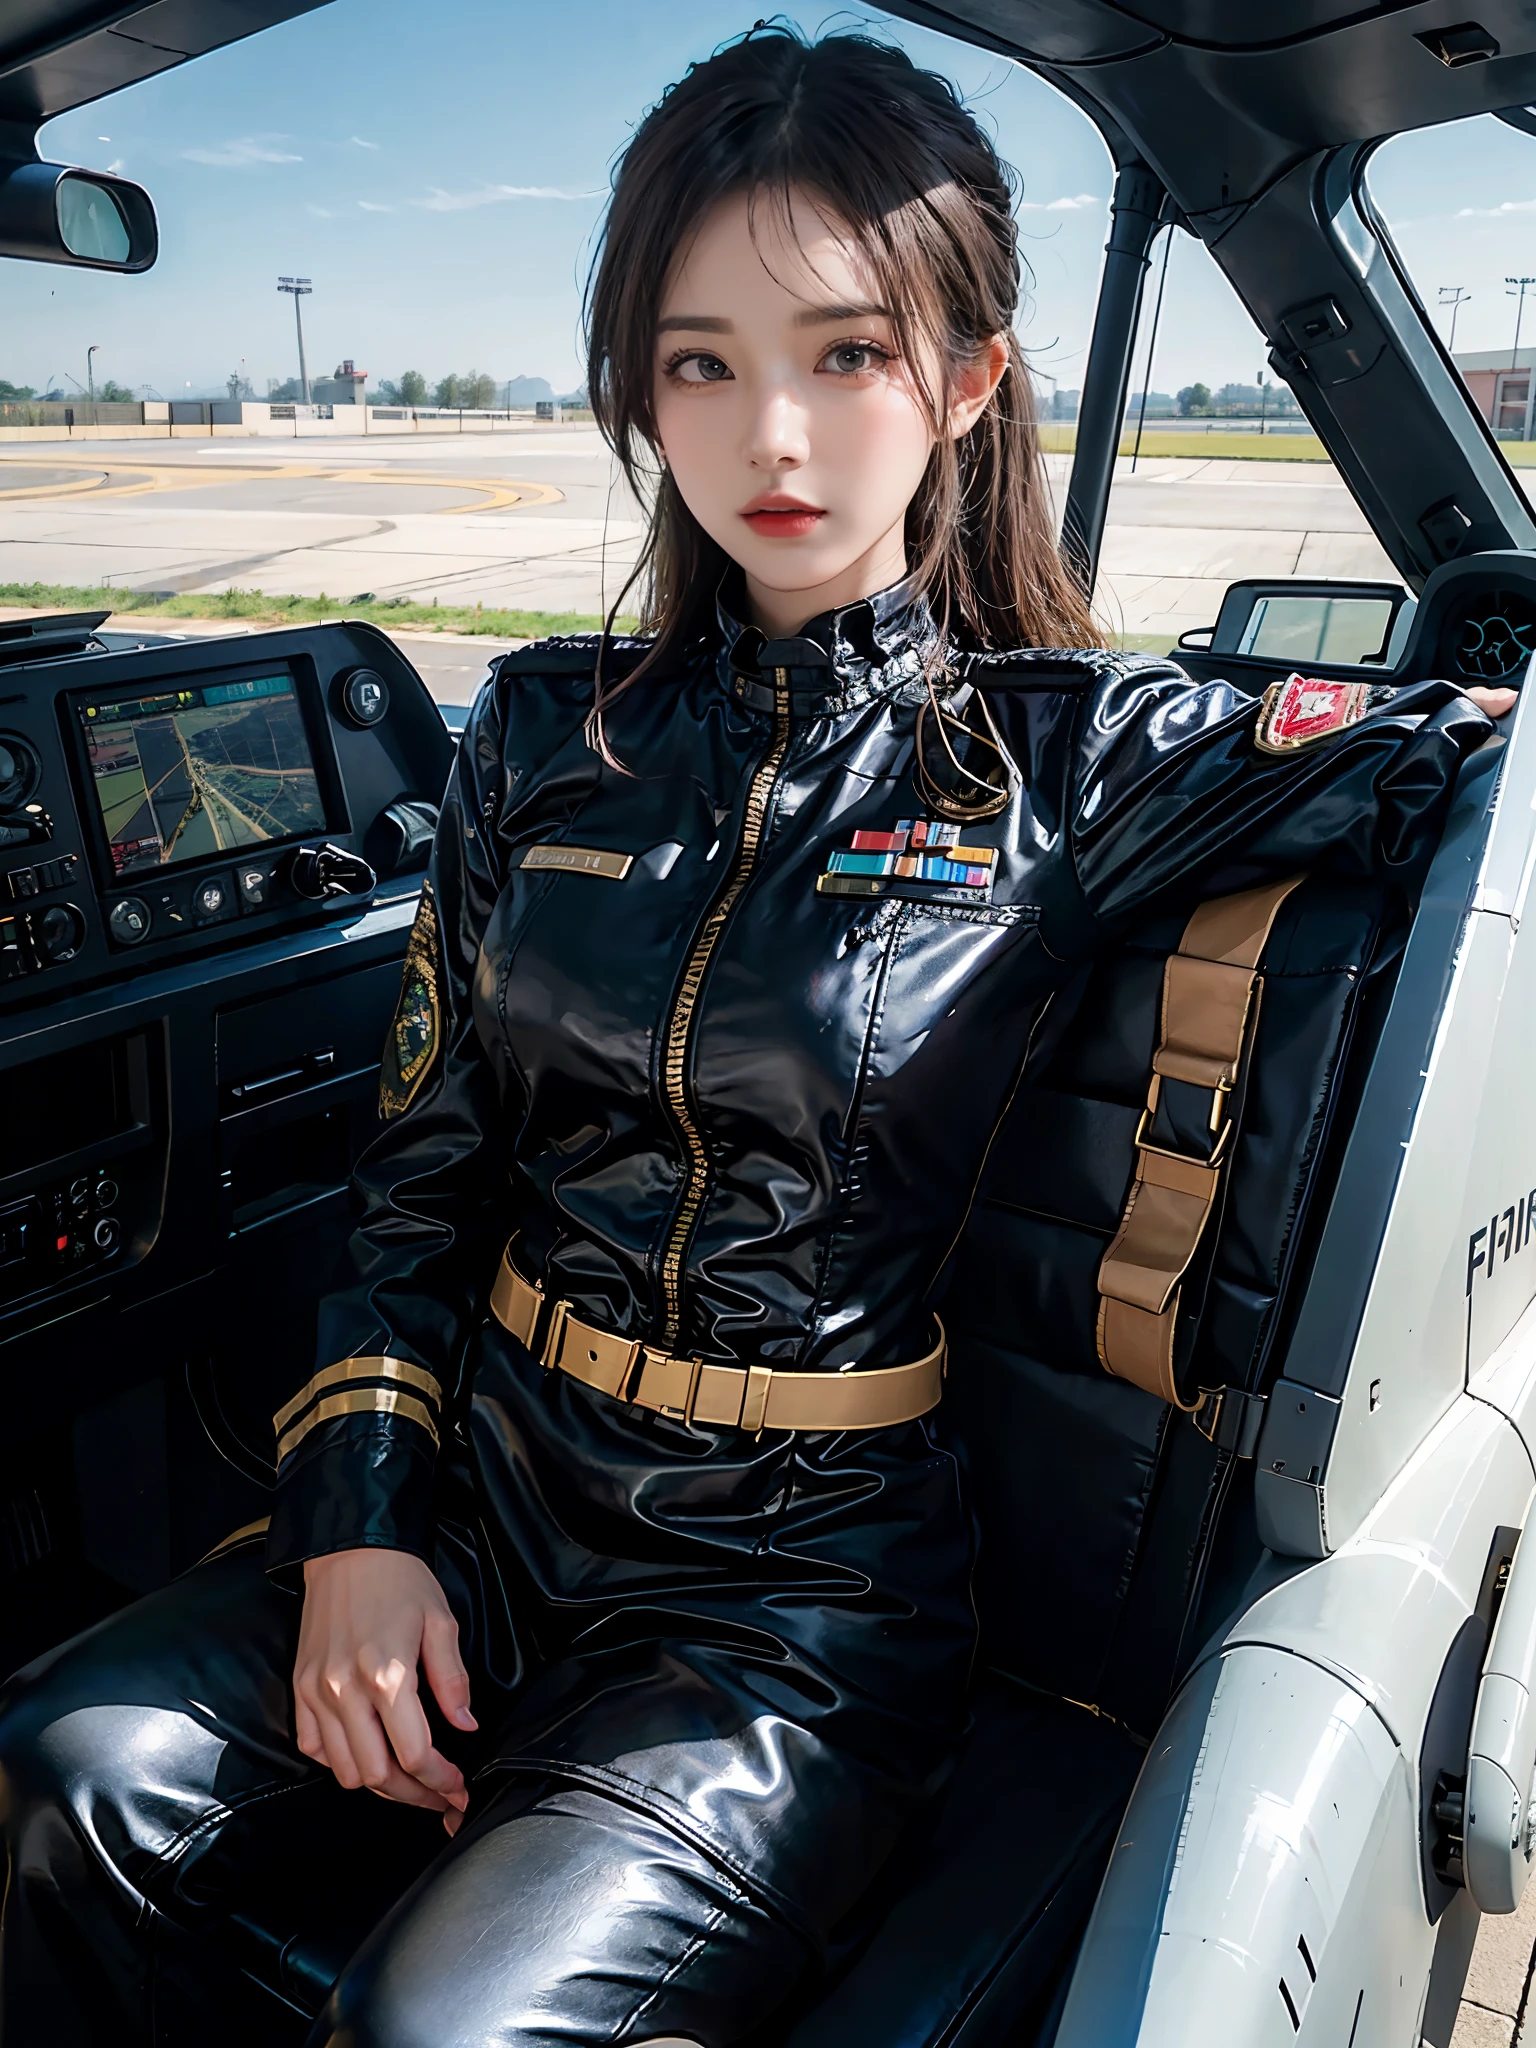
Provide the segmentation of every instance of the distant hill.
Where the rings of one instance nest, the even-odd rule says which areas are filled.
[[[552,401],[555,395],[551,384],[542,377],[519,375],[508,380],[498,395],[499,401],[513,408],[531,406],[543,401]]]

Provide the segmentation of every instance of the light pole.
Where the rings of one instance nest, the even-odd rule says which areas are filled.
[[[1530,276],[1514,277],[1506,277],[1507,295],[1517,296],[1517,314],[1514,344],[1511,361],[1511,371],[1518,368],[1518,350],[1524,298],[1528,290],[1536,286],[1536,277]]]
[[[301,311],[301,297],[313,293],[310,279],[284,276],[279,278],[277,289],[294,297],[300,373],[301,397],[305,405],[310,404],[310,389],[305,358]]]
[[[1262,436],[1267,432],[1267,386],[1264,373],[1260,371],[1257,380],[1261,396],[1261,415],[1259,431]]]
[[[1438,290],[1438,302],[1443,307],[1448,305],[1451,309],[1451,321],[1448,342],[1448,353],[1454,354],[1454,343],[1457,319],[1460,305],[1468,301],[1472,295],[1464,287],[1458,286],[1441,286]]]
[[[88,384],[88,394],[89,400],[94,407],[94,389],[93,360],[94,354],[99,351],[100,344],[93,344],[88,347],[87,356]]]

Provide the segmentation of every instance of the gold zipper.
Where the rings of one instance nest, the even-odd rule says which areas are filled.
[[[690,1110],[685,1080],[689,1035],[702,981],[725,923],[752,870],[760,844],[770,797],[790,739],[790,693],[787,669],[775,669],[774,729],[771,744],[754,774],[746,800],[742,830],[731,877],[706,918],[689,955],[665,1037],[663,1084],[667,1101],[687,1146],[688,1166],[683,1196],[668,1236],[662,1262],[664,1313],[661,1347],[671,1351],[677,1344],[681,1319],[684,1257],[708,1184],[708,1152]]]

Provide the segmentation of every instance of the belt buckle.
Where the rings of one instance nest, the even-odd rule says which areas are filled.
[[[540,1356],[542,1364],[547,1371],[558,1365],[566,1320],[571,1310],[568,1301],[561,1299],[553,1304]]]
[[[686,1426],[692,1426],[702,1371],[702,1359],[678,1356],[649,1346],[641,1346],[642,1369],[635,1393],[636,1400],[642,1394],[647,1373],[654,1369],[668,1375],[678,1369],[686,1370],[686,1389],[680,1406],[673,1401],[656,1400],[654,1411],[669,1418],[683,1421]]]

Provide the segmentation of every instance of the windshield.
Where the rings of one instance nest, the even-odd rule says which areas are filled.
[[[1167,653],[1182,633],[1212,626],[1229,583],[1306,576],[1397,582],[1396,572],[1285,383],[1270,368],[1263,336],[1202,242],[1177,229],[1165,229],[1153,249],[1132,365],[1130,393],[1107,515],[1094,608],[1107,634],[1125,646]],[[1300,646],[1316,658],[1357,660],[1376,647],[1373,617],[1351,623],[1343,650],[1316,619],[1298,625]]]
[[[119,172],[148,186],[160,212],[163,251],[154,270],[133,279],[12,262],[0,373],[0,532],[8,546],[0,606],[114,607],[118,622],[201,634],[342,614],[371,619],[396,633],[443,702],[472,698],[491,653],[532,634],[591,628],[623,594],[641,540],[641,511],[618,482],[584,404],[580,294],[613,158],[642,112],[689,64],[750,25],[751,16],[716,4],[631,12],[606,3],[516,14],[473,0],[437,10],[342,0],[51,123],[40,140],[48,157]],[[810,31],[867,25],[954,80],[1020,173],[1019,224],[1034,282],[1019,321],[1053,423],[1072,418],[1092,318],[1110,185],[1109,157],[1089,120],[1035,76],[966,45],[873,14],[789,10]]]

